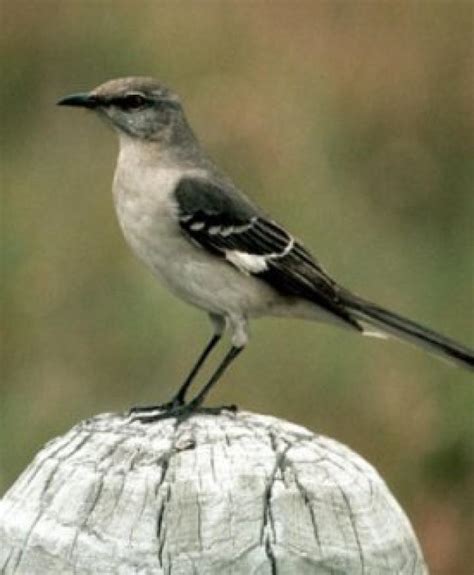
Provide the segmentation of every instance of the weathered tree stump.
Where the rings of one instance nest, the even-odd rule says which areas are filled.
[[[290,423],[270,417],[241,412],[235,414],[223,412],[220,416],[198,414],[177,425],[175,418],[147,425],[131,421],[124,415],[104,414],[79,424],[64,436],[49,442],[0,502],[0,570],[2,574],[46,575],[87,574],[195,575],[256,574],[418,574],[428,572],[410,523],[376,471],[347,447]]]

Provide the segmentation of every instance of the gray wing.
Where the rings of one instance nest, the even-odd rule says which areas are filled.
[[[292,297],[304,298],[333,313],[360,330],[361,328],[345,307],[339,296],[339,287],[323,270],[306,249],[283,228],[265,216],[244,197],[238,194],[233,188],[221,186],[203,179],[191,178],[183,178],[176,187],[175,195],[179,208],[179,223],[185,235],[196,244],[215,255],[224,259],[242,272],[253,276],[270,285],[281,294]]]

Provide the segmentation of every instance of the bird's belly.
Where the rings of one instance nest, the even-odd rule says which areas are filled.
[[[120,224],[127,242],[135,253],[172,292],[187,302],[214,313],[226,315],[241,315],[256,316],[268,313],[278,298],[277,294],[268,286],[259,280],[243,274],[226,261],[208,253],[202,248],[193,244],[184,235],[174,217],[158,217],[155,209],[148,209],[137,201],[117,203],[117,213]]]
[[[188,255],[182,254],[179,260],[174,261],[171,267],[160,273],[168,285],[178,296],[191,303],[209,311],[220,314],[241,316],[242,315],[253,316],[265,314],[275,298],[273,290],[254,278],[244,275],[224,260],[213,259],[202,250]]]
[[[231,314],[252,316],[265,314],[276,296],[270,288],[255,278],[250,277],[235,269],[228,262],[209,255],[201,248],[195,247],[182,236],[165,238],[162,236],[154,241],[151,237],[144,243],[130,242],[137,254],[151,269],[156,276],[174,293],[187,302],[214,313],[227,315]]]

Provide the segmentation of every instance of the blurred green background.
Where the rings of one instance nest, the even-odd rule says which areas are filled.
[[[4,492],[45,442],[91,414],[167,399],[186,374],[211,332],[204,314],[175,299],[163,289],[126,248],[114,216],[110,189],[117,147],[113,134],[89,113],[54,107],[58,98],[118,76],[149,74],[174,87],[182,95],[191,123],[217,161],[245,191],[299,235],[334,277],[349,288],[473,346],[474,336],[472,310],[473,280],[473,4],[469,2],[348,2],[48,1],[1,0],[1,85],[2,239],[1,326],[2,330],[0,492]],[[280,416],[347,443],[376,466],[412,520],[433,573],[466,574],[472,566],[472,487],[474,479],[473,376],[406,345],[360,338],[335,328],[302,322],[269,319],[253,324],[251,345],[214,392],[211,403],[236,403],[246,409]]]

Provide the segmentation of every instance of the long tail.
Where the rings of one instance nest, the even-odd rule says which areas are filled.
[[[360,321],[374,327],[383,333],[394,336],[403,340],[407,340],[440,356],[455,362],[466,368],[474,370],[474,351],[448,338],[397,314],[365,300],[343,289],[341,294],[343,303],[350,311],[353,316]]]

